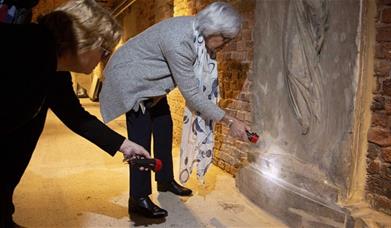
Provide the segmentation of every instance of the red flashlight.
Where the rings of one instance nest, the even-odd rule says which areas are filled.
[[[142,167],[150,169],[155,172],[159,172],[161,169],[163,165],[161,160],[160,159],[156,159],[152,158],[150,159],[134,159],[130,160],[130,164],[133,166],[138,167]]]
[[[250,142],[255,144],[255,142],[256,144],[259,138],[258,134],[254,132],[249,132],[251,131],[246,130],[246,132],[248,139]]]

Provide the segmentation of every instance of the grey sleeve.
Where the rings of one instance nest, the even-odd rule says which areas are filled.
[[[182,43],[181,45],[164,53],[173,77],[181,93],[184,97],[186,101],[187,106],[193,111],[197,111],[201,113],[201,116],[214,120],[219,121],[225,116],[225,112],[215,104],[209,100],[201,92],[198,87],[198,81],[194,73],[193,66],[196,57],[191,48],[186,43]]]

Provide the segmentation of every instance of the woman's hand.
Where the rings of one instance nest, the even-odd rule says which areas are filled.
[[[246,130],[249,131],[250,129],[245,123],[237,119],[226,114],[223,119],[223,123],[224,121],[230,129],[229,134],[232,136],[242,140],[242,141],[246,141],[248,140]]]
[[[127,139],[125,139],[121,146],[119,150],[120,151],[123,153],[124,157],[124,162],[126,162],[132,159],[134,159],[138,157],[151,158],[149,153],[141,146]]]

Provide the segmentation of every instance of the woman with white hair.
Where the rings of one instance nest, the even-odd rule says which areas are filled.
[[[216,2],[207,6],[195,16],[176,17],[164,20],[146,30],[128,41],[114,53],[106,66],[104,73],[105,77],[100,95],[101,111],[104,121],[108,122],[125,113],[129,139],[141,145],[149,151],[151,147],[151,135],[153,135],[154,149],[154,156],[163,162],[163,169],[155,175],[158,191],[170,191],[177,195],[186,196],[191,195],[192,191],[176,183],[173,176],[172,153],[172,121],[166,95],[177,86],[185,99],[189,111],[185,116],[185,128],[190,118],[195,130],[191,133],[196,134],[201,132],[205,135],[205,139],[210,139],[213,128],[213,122],[224,122],[229,126],[231,135],[246,141],[246,132],[249,128],[242,122],[228,114],[216,105],[217,95],[217,71],[215,59],[215,53],[238,34],[241,26],[241,17],[228,3]],[[151,193],[150,172],[142,172],[130,166],[130,185],[129,212],[136,212],[147,217],[159,218],[167,216],[167,211],[154,204],[149,197]],[[212,153],[203,153],[210,157]]]

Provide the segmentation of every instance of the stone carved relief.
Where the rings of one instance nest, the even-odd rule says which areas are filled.
[[[302,129],[302,134],[307,135],[313,126],[318,126],[322,120],[321,115],[323,111],[322,92],[322,70],[319,63],[319,59],[328,25],[329,6],[328,0],[291,0],[289,4],[288,16],[286,19],[286,30],[283,49],[283,53],[285,72],[285,78],[289,94],[290,104],[297,119]]]
[[[334,211],[338,211],[338,201],[346,195],[352,168],[352,137],[358,77],[360,72],[359,64],[360,56],[358,38],[360,38],[361,0],[345,0],[341,1],[323,0],[297,0],[275,1],[263,0],[257,2],[254,35],[254,74],[250,75],[253,107],[252,108],[254,130],[261,133],[261,143],[251,148],[249,155],[250,166],[241,169],[248,171],[243,177],[242,189],[248,188],[248,195],[259,200],[259,205],[275,210],[276,205],[281,205],[282,217],[288,218],[285,210],[287,204],[298,205],[306,200],[319,204]],[[286,192],[277,191],[279,185]],[[300,195],[293,201],[292,195]],[[277,198],[282,200],[275,204]]]

